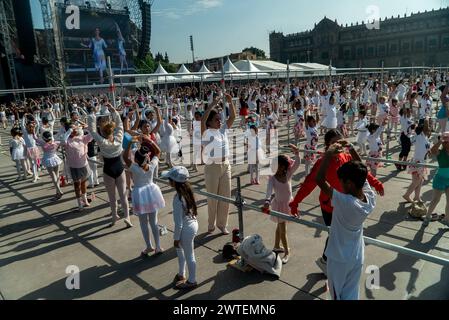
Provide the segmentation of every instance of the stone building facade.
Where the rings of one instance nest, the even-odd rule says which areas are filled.
[[[383,60],[386,67],[409,66],[449,66],[449,7],[443,9],[430,11],[380,20],[377,27],[373,24],[358,23],[344,26],[325,17],[322,21],[315,25],[314,29],[301,33],[285,35],[278,32],[272,32],[269,37],[270,45],[270,59],[285,64],[289,59],[291,63],[314,62],[328,65],[332,60],[332,65],[341,68],[380,67]]]

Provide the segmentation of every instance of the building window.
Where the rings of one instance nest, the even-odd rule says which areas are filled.
[[[391,44],[390,49],[390,53],[393,54],[397,54],[398,50],[398,48],[397,44]]]
[[[351,55],[351,50],[349,49],[345,49],[344,52],[344,58],[346,59],[350,59]]]
[[[321,56],[322,60],[328,60],[329,58],[329,52],[322,52]]]
[[[357,51],[357,57],[359,58],[363,57],[364,51],[364,49],[362,48],[358,48]]]
[[[375,53],[373,52],[375,52],[374,47],[368,47],[367,52],[367,56],[369,57],[373,57]]]
[[[410,43],[406,42],[405,44],[404,42],[402,48],[403,52],[409,52],[410,50]]]
[[[416,41],[415,44],[415,50],[420,51],[422,51],[424,47],[423,41],[419,40],[421,41]]]
[[[443,48],[449,48],[449,36],[446,36],[446,37],[442,39],[442,44]]]
[[[435,38],[431,38],[428,43],[429,49],[436,49],[438,46],[438,40]]]
[[[378,52],[379,56],[385,56],[386,52],[386,47],[385,45],[381,45],[380,47],[379,45]]]

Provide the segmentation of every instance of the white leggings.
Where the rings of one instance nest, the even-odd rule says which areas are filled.
[[[26,160],[24,159],[20,159],[22,160],[15,160],[17,172],[17,173],[19,177],[21,173],[21,169],[23,172],[23,176],[26,177],[27,166],[26,165]]]
[[[196,283],[196,261],[194,251],[194,239],[198,231],[198,223],[195,219],[189,222],[185,222],[182,228],[180,240],[180,248],[176,248],[177,256],[178,254],[179,271],[178,275],[185,276],[185,267],[187,263],[187,265],[189,272],[188,282],[192,283]]]
[[[97,163],[93,161],[98,161],[97,160],[96,156],[92,157],[89,157],[89,160],[93,160],[91,161],[89,161],[89,166],[91,171],[91,175],[89,177],[89,184],[92,188],[95,184],[99,184],[98,181],[98,176]]]
[[[33,174],[34,177],[38,177],[39,176],[38,171],[37,160],[31,159],[33,158],[28,158],[29,161],[31,165]]]
[[[59,180],[59,166],[57,166],[53,167],[47,168],[47,170],[53,183],[55,186],[58,194],[62,194],[62,190],[60,189]]]
[[[160,241],[158,225],[157,212],[152,212],[154,213],[149,213],[138,215],[141,229],[143,237],[147,247],[147,249],[154,249],[151,239],[148,225],[150,225],[152,231],[156,246],[156,249],[160,250],[161,249],[160,245]]]

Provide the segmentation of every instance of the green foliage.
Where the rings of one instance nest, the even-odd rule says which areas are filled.
[[[241,51],[243,52],[248,51],[254,54],[259,58],[266,59],[266,54],[264,50],[258,48],[252,47],[248,48],[246,48]]]
[[[165,57],[160,53],[158,52],[155,57],[150,53],[144,59],[136,60],[135,64],[139,73],[147,74],[154,73],[158,67],[159,62],[168,73],[173,73],[177,72],[177,68],[178,66],[169,62],[168,55],[169,54],[165,53]]]

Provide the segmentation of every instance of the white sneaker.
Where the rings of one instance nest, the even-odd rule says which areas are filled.
[[[35,183],[39,180],[38,179],[37,177],[34,177],[32,182]]]
[[[317,265],[323,273],[327,276],[327,262],[321,257],[315,261]]]

